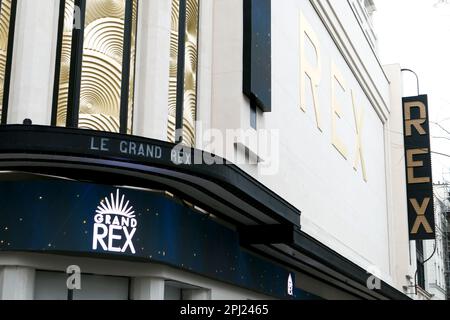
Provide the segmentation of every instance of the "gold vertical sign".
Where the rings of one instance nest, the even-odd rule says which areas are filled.
[[[2,121],[3,101],[5,82],[7,61],[9,40],[11,14],[12,0],[1,0],[0,21],[0,122]]]
[[[429,115],[428,112],[428,100],[426,95],[404,98],[403,103],[404,129],[405,158],[407,185],[408,219],[410,240],[428,240],[435,239],[436,234],[435,225],[434,206],[433,202],[434,198],[433,191],[430,140]]]
[[[198,58],[199,6],[199,0],[186,0],[186,23],[185,48],[184,91],[183,130],[183,143],[189,146],[195,146],[196,133],[195,132],[195,123],[197,115],[197,80]],[[168,117],[168,141],[175,142],[177,100],[178,68],[178,55],[180,4],[179,0],[173,0],[172,3],[170,51],[170,69],[169,92]]]
[[[121,95],[123,58],[124,54],[125,12],[126,0],[86,0],[86,6],[82,62],[79,117],[78,124],[79,128],[120,133]],[[64,27],[62,41],[60,76],[57,113],[57,126],[65,126],[67,117],[68,96],[71,56],[72,32],[74,17],[74,0],[67,0],[64,15]],[[127,133],[132,133],[132,121],[134,93],[134,76],[136,49],[137,9],[137,0],[133,0],[133,7],[131,37],[130,72],[130,78]]]

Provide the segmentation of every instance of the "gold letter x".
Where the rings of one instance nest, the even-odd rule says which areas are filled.
[[[411,232],[413,234],[417,234],[421,225],[423,225],[424,229],[425,229],[426,233],[430,234],[434,232],[433,231],[431,227],[426,218],[425,214],[428,207],[431,199],[429,198],[425,198],[421,206],[416,199],[410,199],[411,204],[413,205],[414,209],[417,214],[417,217]]]

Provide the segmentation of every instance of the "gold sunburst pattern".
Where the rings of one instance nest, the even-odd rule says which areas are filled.
[[[3,97],[4,85],[6,69],[8,48],[9,35],[11,15],[11,4],[12,0],[1,0],[0,19],[0,121],[1,121],[3,105]]]
[[[79,124],[79,128],[115,132],[120,132],[120,111],[122,76],[122,67],[124,47],[125,17],[126,0],[86,0],[86,9],[81,78]],[[66,0],[65,17],[65,24],[61,57],[61,69],[57,118],[57,125],[66,126],[67,106],[69,82],[74,0]],[[130,65],[129,112],[127,132],[132,133],[132,122],[134,91],[134,74],[138,0],[132,0],[133,8],[131,38],[132,47]]]
[[[195,141],[196,135],[195,128],[195,124],[197,113],[197,79],[198,57],[198,30],[199,8],[199,0],[187,0],[186,7],[186,23],[185,46],[184,95],[183,130],[183,142],[189,146],[195,146]],[[178,60],[178,46],[179,36],[178,32],[179,26],[179,16],[180,12],[179,5],[179,0],[173,0],[172,5],[171,23],[170,64],[169,95],[168,114],[168,140],[174,142],[175,140],[176,116],[177,84]]]
[[[120,105],[122,74],[123,44],[125,13],[125,0],[88,0],[86,4],[86,16],[82,66],[79,121],[79,128],[116,132],[120,132]],[[99,119],[106,119],[109,121],[99,121]]]

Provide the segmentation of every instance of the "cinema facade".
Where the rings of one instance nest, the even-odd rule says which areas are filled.
[[[1,0],[0,75],[2,86],[0,140],[0,299],[120,299],[146,300],[177,299],[193,300],[222,299],[408,299],[411,275],[415,273],[414,256],[410,259],[403,158],[397,159],[404,143],[390,132],[402,131],[400,73],[394,66],[386,74],[375,56],[375,38],[370,27],[371,1],[265,0]],[[67,280],[79,272],[81,288],[71,287]]]

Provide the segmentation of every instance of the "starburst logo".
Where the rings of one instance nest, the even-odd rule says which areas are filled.
[[[129,201],[126,201],[125,195],[120,196],[120,190],[117,189],[116,194],[112,193],[109,198],[105,197],[98,205],[94,219],[93,246],[92,245],[93,250],[98,250],[99,246],[105,251],[123,253],[130,249],[132,255],[136,253],[132,240],[136,232],[137,222],[134,210]]]
[[[97,214],[104,215],[110,215],[123,216],[129,218],[135,218],[133,207],[129,205],[129,200],[124,204],[125,197],[123,194],[121,199],[120,196],[120,192],[121,191],[117,190],[116,196],[114,199],[114,195],[115,194],[111,193],[110,198],[111,202],[106,198],[100,202],[100,204],[97,208]]]

